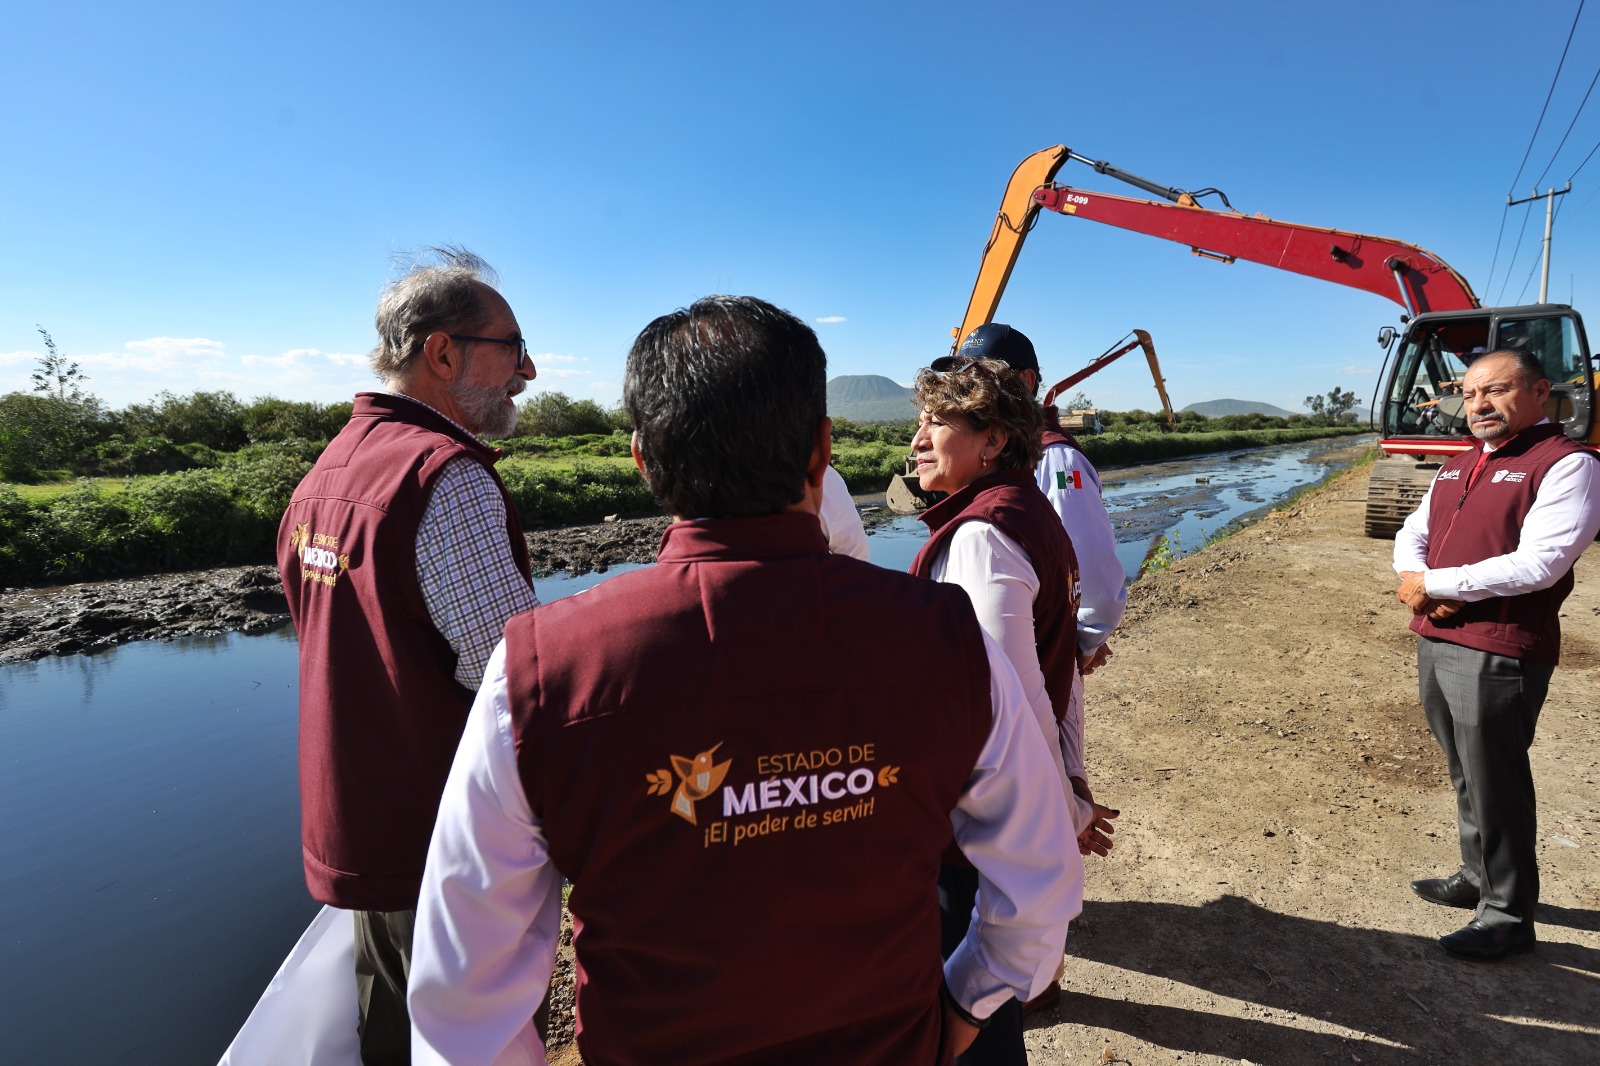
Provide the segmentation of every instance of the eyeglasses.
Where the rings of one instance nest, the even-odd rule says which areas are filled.
[[[529,356],[526,342],[524,338],[499,338],[467,335],[449,334],[450,339],[458,341],[494,343],[513,348],[516,354],[516,370],[521,371],[529,362]]]

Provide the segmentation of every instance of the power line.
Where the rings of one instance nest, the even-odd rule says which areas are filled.
[[[1559,155],[1584,108],[1595,86],[1596,82],[1600,80],[1600,67],[1598,69],[1576,111],[1573,118],[1546,167],[1534,183],[1536,187],[1543,182],[1551,167]]]
[[[1503,282],[1499,298],[1494,302],[1501,305],[1504,301],[1504,296],[1519,252],[1522,239],[1525,234],[1528,222],[1531,217],[1532,201],[1529,201],[1525,215],[1511,259],[1508,265],[1506,278]],[[1507,212],[1511,205],[1507,204]]]
[[[1590,151],[1583,161],[1574,171],[1568,181],[1570,182],[1595,154],[1597,150],[1600,150],[1600,142],[1598,142]]]
[[[1562,69],[1580,16],[1586,0],[1580,0],[1577,13],[1576,13],[1565,45],[1549,90],[1523,159],[1507,193],[1508,197],[1514,194],[1517,182],[1530,155],[1540,129]]]

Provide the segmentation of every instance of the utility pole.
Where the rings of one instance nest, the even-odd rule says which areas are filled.
[[[1570,179],[1563,190],[1548,189],[1545,195],[1547,202],[1547,209],[1543,242],[1543,260],[1539,303],[1548,303],[1548,291],[1550,260],[1550,250],[1553,220],[1553,198],[1571,191]],[[1513,201],[1508,194],[1507,206],[1514,206],[1529,202],[1540,197],[1535,187],[1532,196],[1526,199]]]

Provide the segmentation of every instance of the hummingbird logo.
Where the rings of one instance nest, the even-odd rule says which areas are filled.
[[[720,743],[692,758],[675,755],[669,757],[679,783],[671,803],[672,812],[692,824],[697,824],[694,804],[714,792],[724,780],[731,765],[731,759],[714,764],[713,757]],[[647,775],[647,792],[651,795],[664,795],[672,789],[673,773],[664,768]]]

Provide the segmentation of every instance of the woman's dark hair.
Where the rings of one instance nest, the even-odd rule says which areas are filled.
[[[1043,413],[1020,374],[1006,363],[993,359],[977,359],[945,372],[922,369],[914,382],[914,402],[918,409],[940,416],[963,415],[975,431],[998,425],[1007,432],[1007,441],[997,458],[997,466],[1002,469],[1034,469],[1042,456]]]
[[[652,322],[638,335],[627,358],[623,395],[653,496],[668,513],[683,518],[734,517],[777,513],[803,499],[805,475],[826,409],[826,358],[813,331],[794,315],[754,297],[710,296]]]

